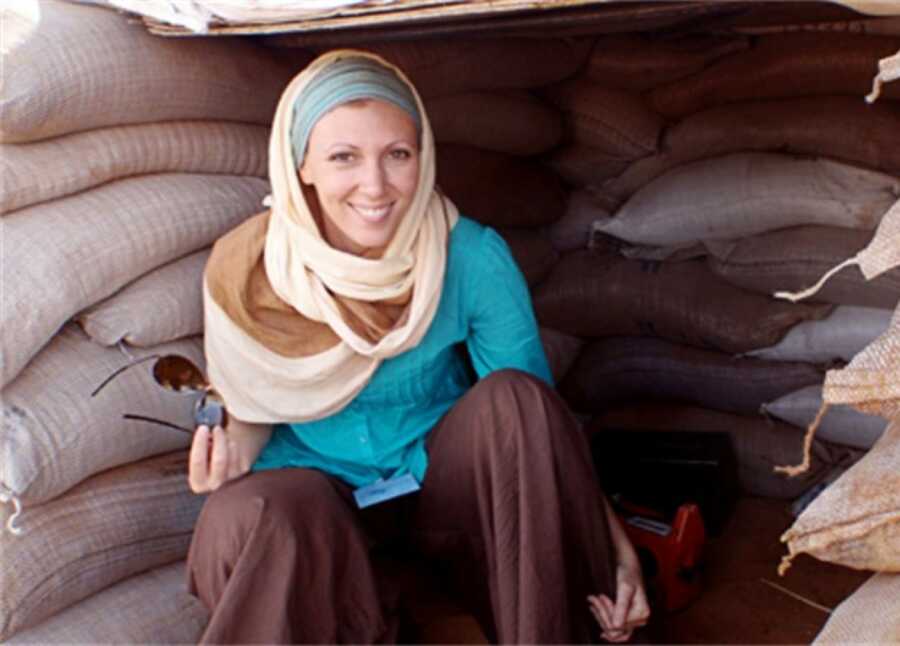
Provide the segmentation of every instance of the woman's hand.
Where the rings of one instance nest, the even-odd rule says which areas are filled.
[[[609,642],[618,643],[628,641],[634,629],[645,625],[649,618],[650,610],[643,584],[640,568],[635,568],[620,564],[617,568],[617,586],[615,603],[605,594],[588,596],[591,611],[601,627],[603,638]]]
[[[188,480],[191,490],[196,493],[206,493],[217,489],[227,482],[247,473],[271,435],[272,426],[249,424],[233,419],[229,422],[227,431],[218,425],[211,430],[206,426],[200,426],[195,432],[190,451]]]
[[[629,640],[633,630],[646,624],[650,615],[650,609],[643,583],[639,559],[632,545],[611,506],[604,500],[611,536],[615,547],[617,562],[615,603],[605,594],[588,596],[589,608],[601,627],[603,639],[610,642],[619,643]]]

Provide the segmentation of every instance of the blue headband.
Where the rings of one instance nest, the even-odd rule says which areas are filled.
[[[342,104],[361,99],[380,99],[391,103],[407,112],[415,122],[417,133],[421,133],[421,119],[415,98],[409,87],[391,70],[368,58],[357,57],[338,60],[315,76],[295,101],[290,135],[295,165],[299,167],[303,161],[309,137],[314,125],[329,111]]]

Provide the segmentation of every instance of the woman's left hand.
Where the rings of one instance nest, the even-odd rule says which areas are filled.
[[[651,614],[639,567],[631,567],[620,563],[617,569],[617,586],[615,603],[605,594],[588,596],[588,600],[591,611],[601,627],[603,639],[615,643],[625,642],[630,638],[633,630],[646,624]]]

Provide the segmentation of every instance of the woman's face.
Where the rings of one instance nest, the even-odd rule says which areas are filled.
[[[408,113],[391,103],[379,100],[367,100],[340,105],[327,113],[313,126],[305,157],[299,172],[301,181],[314,187],[322,213],[324,236],[332,246],[343,251],[357,254],[368,248],[385,246],[391,239],[409,208],[417,187],[419,167],[419,149],[415,123]]]

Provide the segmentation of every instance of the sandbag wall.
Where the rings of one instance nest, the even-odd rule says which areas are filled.
[[[812,469],[793,481],[772,473],[772,466],[800,461],[803,428],[814,414],[826,368],[849,360],[884,330],[900,295],[900,275],[892,271],[869,283],[849,268],[809,301],[791,303],[771,297],[774,290],[803,288],[868,242],[882,214],[900,197],[896,112],[890,96],[869,107],[862,103],[878,59],[900,49],[899,39],[841,35],[830,50],[804,34],[763,36],[702,34],[672,39],[632,35],[576,38],[449,40],[361,44],[406,69],[425,100],[438,144],[438,183],[465,214],[499,229],[525,273],[559,389],[597,432],[605,428],[730,431],[738,455],[741,485],[750,493],[791,499],[806,489],[850,447],[870,447],[886,426],[880,417],[863,420],[855,412],[814,443]],[[104,641],[194,641],[206,620],[203,609],[185,593],[179,573],[202,497],[190,495],[185,482],[187,434],[121,418],[124,413],[142,414],[190,427],[190,400],[161,391],[142,367],[128,370],[92,399],[92,389],[132,357],[175,352],[202,364],[200,281],[208,247],[217,237],[259,209],[266,178],[267,127],[282,86],[311,59],[301,36],[266,39],[267,49],[241,39],[160,39],[107,10],[42,0],[40,18],[4,13],[7,75],[0,98],[3,256],[1,492],[9,528],[0,538],[6,563],[0,584],[0,638],[24,642],[84,642],[98,639],[89,623],[102,616]]]
[[[4,81],[0,98],[0,237],[3,241],[0,371],[3,418],[0,433],[0,494],[3,528],[0,538],[0,640],[51,642],[192,642],[206,621],[205,609],[184,590],[183,562],[203,499],[188,490],[186,477],[189,434],[146,422],[122,419],[125,413],[147,416],[192,429],[192,399],[157,387],[146,363],[123,373],[94,397],[91,392],[108,376],[133,358],[176,353],[203,367],[201,277],[210,244],[245,218],[261,210],[266,193],[268,130],[277,100],[292,71],[260,45],[234,39],[170,41],[155,38],[114,11],[47,0],[31,14],[27,2],[1,11]]]

